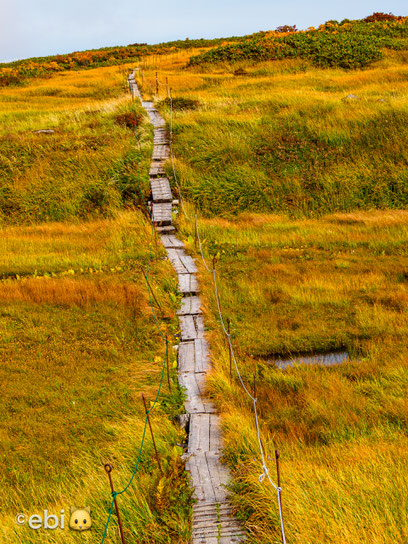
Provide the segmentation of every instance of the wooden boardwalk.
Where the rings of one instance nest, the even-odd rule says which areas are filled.
[[[222,450],[222,441],[219,417],[212,402],[205,395],[206,374],[210,367],[209,348],[205,336],[205,330],[198,284],[196,276],[197,269],[193,259],[185,253],[183,243],[175,236],[172,221],[172,204],[173,200],[169,180],[165,177],[164,164],[169,157],[169,145],[165,122],[151,102],[143,101],[132,74],[129,78],[130,90],[133,96],[140,98],[154,128],[154,146],[150,174],[153,219],[169,258],[178,276],[179,289],[183,296],[178,315],[180,324],[181,336],[178,352],[178,371],[180,384],[185,388],[186,394],[185,408],[190,417],[186,466],[190,474],[196,500],[193,507],[192,536],[192,544],[227,544],[245,541],[244,533],[238,521],[233,517],[225,486],[229,480],[229,470],[220,461]]]

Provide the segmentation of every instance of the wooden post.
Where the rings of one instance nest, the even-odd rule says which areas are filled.
[[[166,77],[166,84],[167,96],[169,99],[170,94],[169,87],[168,77]]]
[[[158,76],[158,72],[156,72],[156,98],[158,98],[159,92],[159,85]]]
[[[105,464],[104,467],[106,472],[107,472],[110,484],[112,494],[114,497],[114,501],[116,512],[122,543],[122,544],[126,544],[123,531],[120,515],[118,506],[117,502],[114,488],[111,474],[112,470],[112,466],[109,464]]]
[[[257,378],[256,373],[257,375],[256,368],[253,375],[254,377],[254,398],[257,399]]]
[[[169,347],[168,338],[166,334],[166,362],[167,374],[167,378],[170,394],[172,391],[171,383],[170,379],[169,360]]]
[[[161,466],[155,441],[153,431],[150,420],[149,413],[147,409],[147,406],[144,394],[142,394],[142,397],[149,427],[155,452],[156,459],[161,473],[163,473]]]

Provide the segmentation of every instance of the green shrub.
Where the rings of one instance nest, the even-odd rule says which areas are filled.
[[[366,20],[360,21],[343,20],[339,25],[336,21],[330,21],[323,25],[317,30],[312,29],[305,32],[297,32],[289,27],[282,27],[291,34],[279,36],[283,31],[279,29],[271,36],[258,34],[243,42],[236,42],[214,48],[190,59],[189,66],[195,66],[221,62],[232,63],[246,61],[261,62],[267,60],[276,60],[293,57],[310,60],[315,66],[324,67],[337,67],[345,69],[354,69],[364,67],[382,58],[382,48],[399,50],[408,48],[408,18],[395,17],[390,15],[385,18],[373,18],[371,22]]]
[[[172,101],[172,106],[174,110],[193,110],[198,108],[201,104],[199,100],[179,96],[171,99],[167,98],[161,101],[159,105],[163,105],[170,106]]]

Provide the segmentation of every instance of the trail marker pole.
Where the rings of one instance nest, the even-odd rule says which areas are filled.
[[[147,409],[147,406],[144,394],[142,394],[142,397],[149,427],[152,439],[153,444],[154,446],[156,459],[161,473],[163,474],[162,468],[161,466],[155,441],[153,431],[150,420],[149,413]]]
[[[105,464],[104,467],[106,472],[107,472],[111,489],[112,495],[114,497],[114,501],[116,512],[122,543],[122,544],[126,544],[123,531],[119,510],[116,497],[112,478],[111,473],[113,469],[112,465],[108,464]]]

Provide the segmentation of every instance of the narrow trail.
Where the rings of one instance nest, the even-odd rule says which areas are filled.
[[[209,347],[204,335],[204,322],[201,309],[201,302],[196,274],[197,270],[194,260],[184,250],[184,244],[176,237],[172,217],[173,198],[169,182],[165,176],[164,165],[171,154],[165,120],[154,107],[153,102],[144,102],[132,73],[129,77],[129,84],[132,95],[139,98],[154,128],[154,146],[150,171],[150,181],[152,193],[152,218],[170,260],[178,276],[179,289],[183,296],[178,315],[181,332],[181,337],[178,349],[178,369],[179,381],[186,391],[185,409],[189,417],[188,449],[186,456],[186,469],[190,472],[191,480],[197,502],[193,505],[192,544],[227,544],[245,541],[243,530],[239,523],[232,515],[225,487],[230,477],[228,468],[219,461],[222,451],[222,441],[219,418],[213,404],[204,395],[206,374],[210,368]]]

